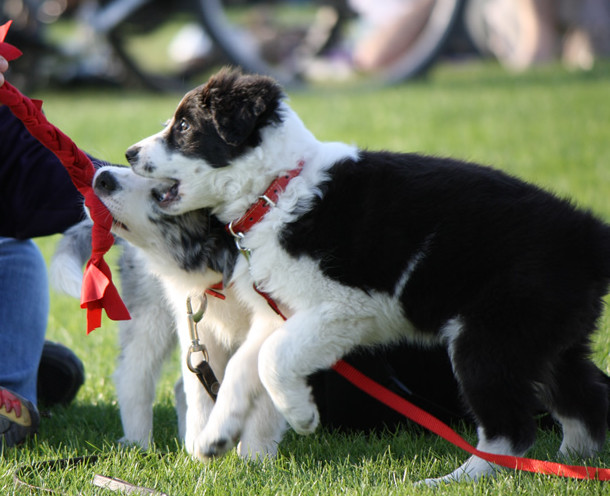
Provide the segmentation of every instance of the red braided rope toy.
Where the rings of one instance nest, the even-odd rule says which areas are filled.
[[[84,273],[81,297],[81,308],[87,309],[87,334],[101,326],[102,308],[111,320],[130,320],[129,313],[112,281],[111,271],[103,257],[115,241],[110,231],[113,217],[92,190],[92,181],[95,170],[89,157],[77,147],[71,139],[48,121],[41,110],[42,102],[31,100],[6,81],[0,89],[0,102],[8,106],[15,116],[21,120],[29,132],[47,148],[54,153],[67,170],[75,186],[83,196],[93,222],[92,233],[92,253]],[[10,61],[20,56],[22,52],[4,41],[12,20],[0,27],[0,55]]]

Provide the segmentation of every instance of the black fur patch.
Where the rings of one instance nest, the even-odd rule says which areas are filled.
[[[462,312],[476,299],[492,291],[506,292],[508,287],[539,302],[538,298],[549,299],[549,292],[564,301],[576,298],[575,289],[580,286],[586,292],[591,284],[598,293],[603,291],[610,275],[610,230],[593,216],[538,188],[491,168],[451,160],[416,155],[363,152],[359,162],[348,160],[336,164],[330,171],[331,180],[322,185],[323,194],[312,207],[282,233],[282,245],[295,257],[306,255],[318,260],[321,270],[329,277],[349,286],[392,294],[400,277],[414,257],[421,256],[402,295],[405,312],[423,330],[436,331],[441,323]]]
[[[225,232],[224,225],[213,216],[205,208],[176,216],[164,215],[148,218],[155,225],[166,241],[168,249],[168,256],[172,257],[180,268],[188,272],[205,271],[209,269],[222,273],[225,281],[230,279],[237,257],[237,250],[231,237]]]
[[[322,185],[322,197],[281,233],[281,244],[293,257],[312,257],[326,276],[352,288],[395,295],[405,317],[421,332],[440,337],[448,322],[460,323],[451,336],[452,364],[467,403],[489,438],[506,437],[518,451],[532,444],[535,428],[532,418],[541,405],[562,416],[581,420],[597,444],[603,442],[606,428],[607,390],[596,367],[589,361],[589,337],[595,329],[610,279],[610,228],[590,214],[534,186],[490,168],[450,160],[415,155],[363,152],[359,161],[345,160],[330,168],[330,180]],[[409,270],[409,276],[403,288],[398,284]],[[537,383],[544,393],[532,386]]]
[[[247,150],[260,144],[260,130],[267,125],[282,122],[278,107],[284,95],[281,88],[273,79],[260,76],[243,75],[237,71],[224,69],[214,76],[205,84],[188,93],[175,113],[175,121],[167,137],[167,146],[187,156],[205,159],[212,167],[224,167]]]

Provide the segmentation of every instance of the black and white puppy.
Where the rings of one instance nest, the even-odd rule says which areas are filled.
[[[120,358],[114,375],[124,433],[122,441],[148,447],[152,433],[152,410],[156,383],[162,364],[172,352],[177,336],[181,349],[182,377],[176,386],[177,409],[181,436],[189,453],[193,453],[196,440],[207,422],[214,403],[193,372],[187,367],[187,354],[192,342],[188,324],[186,299],[191,296],[193,311],[197,311],[198,303],[205,290],[229,277],[233,269],[237,252],[233,240],[226,234],[222,225],[206,210],[200,209],[176,216],[167,215],[158,206],[152,195],[163,186],[157,181],[141,177],[127,167],[105,166],[98,170],[93,180],[94,190],[113,216],[112,232],[118,236],[124,246],[120,262],[121,270],[122,294],[133,319],[120,323]],[[237,354],[235,362],[256,373],[256,364],[242,363],[237,350],[253,323],[250,312],[235,296],[231,287],[222,290],[224,299],[207,296],[207,308],[197,328],[201,344],[206,346],[209,362],[218,379],[223,380],[229,358]],[[238,441],[238,453],[246,459],[274,456],[287,425],[266,394],[261,394],[242,430],[233,442]],[[76,264],[77,275],[71,280],[80,280],[80,267],[90,251],[90,224],[76,226],[67,232],[57,249],[53,266],[57,274],[68,281],[59,284],[64,288],[70,287],[68,274],[63,268]],[[195,353],[191,362],[196,365],[200,355]],[[277,327],[277,316],[274,321],[266,326]]]
[[[253,282],[290,311],[286,322],[274,329],[254,327],[239,350],[257,356],[260,379],[278,409],[297,433],[311,433],[320,419],[305,378],[314,371],[327,368],[356,347],[410,340],[421,344],[442,343],[447,347],[464,399],[478,424],[479,450],[508,455],[522,455],[535,443],[536,425],[533,415],[541,406],[550,411],[564,428],[560,453],[590,456],[603,447],[606,431],[607,396],[599,371],[590,360],[590,343],[610,280],[610,228],[590,214],[544,191],[491,168],[453,160],[418,155],[367,151],[346,144],[319,142],[285,102],[282,89],[272,79],[224,70],[185,96],[164,130],[132,146],[125,154],[136,173],[172,182],[156,195],[158,206],[165,214],[176,215],[207,207],[225,224],[240,218],[276,178],[304,163],[301,173],[291,180],[263,218],[238,240],[250,257],[239,257],[233,276],[234,288],[258,315],[269,311],[265,300],[252,289]],[[246,384],[226,380],[206,428],[196,442],[195,451],[202,458],[221,454],[231,447],[261,390],[256,374],[248,374],[249,395],[242,394]],[[477,457],[473,457],[442,480],[478,479],[496,469]]]

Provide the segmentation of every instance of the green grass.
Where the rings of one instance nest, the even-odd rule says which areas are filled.
[[[119,448],[115,441],[122,435],[112,375],[118,351],[116,323],[105,320],[102,328],[85,337],[85,315],[75,300],[53,293],[48,337],[69,345],[84,361],[88,377],[73,405],[53,408],[50,417],[43,420],[39,437],[19,448],[5,451],[0,462],[0,494],[14,494],[12,474],[17,466],[50,459],[89,454],[102,455],[102,460],[94,467],[78,467],[62,473],[42,472],[26,474],[28,482],[59,488],[69,494],[104,494],[89,484],[94,473],[102,473],[161,490],[175,496],[198,494],[289,495],[355,495],[432,494],[432,489],[413,487],[412,482],[452,471],[467,457],[464,453],[434,436],[412,429],[369,435],[343,435],[321,431],[307,438],[289,434],[281,445],[277,460],[248,465],[233,454],[207,465],[191,460],[177,442],[171,387],[178,374],[177,358],[164,369],[155,406],[155,446],[150,457],[133,448]],[[474,64],[441,67],[424,81],[381,90],[290,92],[291,104],[319,139],[353,142],[364,147],[448,155],[491,164],[567,196],[610,221],[610,107],[608,103],[610,65],[602,65],[589,74],[567,73],[557,66],[512,76],[493,64]],[[34,96],[44,99],[47,116],[86,150],[108,160],[123,162],[123,152],[130,144],[158,130],[178,104],[179,96],[164,96],[122,91],[95,91],[46,92]],[[492,481],[441,488],[442,494],[595,494],[610,493],[610,486],[597,482],[581,482],[520,473],[507,473]],[[594,342],[596,364],[609,371],[610,321],[606,311]],[[531,456],[554,460],[561,439],[556,432],[541,432]],[[57,236],[37,240],[47,258],[51,256]],[[594,464],[610,467],[610,448],[606,448]],[[459,425],[457,429],[473,442],[477,442],[473,431]]]

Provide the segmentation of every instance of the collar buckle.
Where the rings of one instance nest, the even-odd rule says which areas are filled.
[[[266,194],[262,194],[264,195],[259,196],[259,199],[264,200],[267,204],[269,206],[274,208],[276,205],[276,203],[269,198]]]
[[[244,247],[242,243],[246,233],[267,214],[270,208],[275,208],[280,195],[285,189],[291,180],[300,174],[305,164],[304,160],[300,160],[295,168],[276,178],[262,195],[258,197],[257,201],[251,205],[244,215],[238,219],[231,221],[225,228],[234,238],[235,244],[239,251],[249,262],[250,256],[250,250]]]

